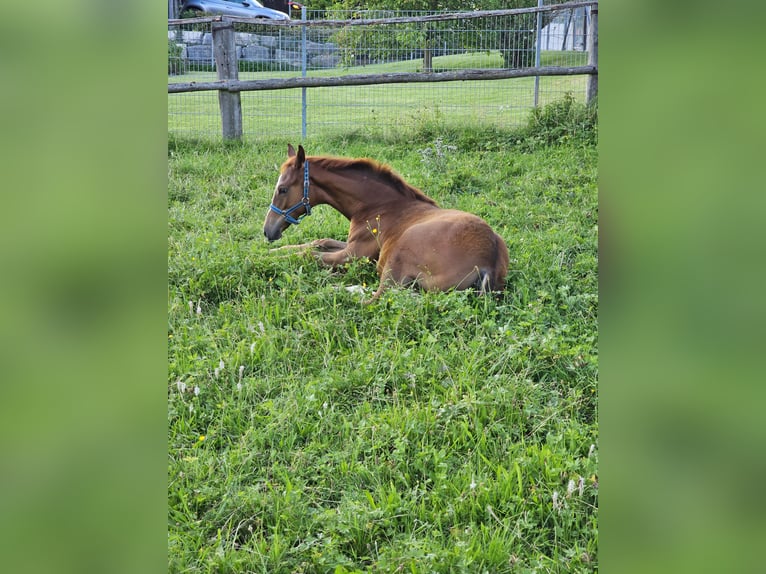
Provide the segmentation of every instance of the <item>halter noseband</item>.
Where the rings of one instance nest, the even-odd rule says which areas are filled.
[[[286,210],[282,210],[271,203],[270,210],[284,217],[287,222],[291,224],[299,224],[301,219],[311,214],[311,207],[309,201],[309,164],[308,160],[304,160],[304,171],[303,194],[301,201]],[[301,207],[305,207],[305,212],[296,218],[290,214]]]

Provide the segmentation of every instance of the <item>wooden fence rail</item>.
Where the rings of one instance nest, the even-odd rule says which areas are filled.
[[[233,92],[265,90],[275,90],[308,87],[323,87],[403,83],[415,83],[472,80],[489,80],[541,76],[557,76],[597,74],[597,69],[593,66],[580,66],[576,67],[537,67],[518,69],[468,69],[445,72],[423,73],[400,73],[353,75],[330,77],[301,77],[245,81],[235,80],[222,80],[210,82],[197,82],[175,83],[168,85],[168,93],[176,93],[217,90]]]
[[[195,23],[211,23],[213,51],[218,80],[209,82],[181,82],[168,84],[168,93],[178,93],[218,90],[223,135],[224,139],[242,139],[242,118],[240,92],[247,91],[401,83],[414,83],[502,79],[528,77],[580,75],[588,75],[587,101],[591,102],[597,97],[598,57],[597,22],[598,2],[593,0],[584,2],[573,2],[543,7],[444,14],[414,17],[346,20],[330,20],[270,21],[266,23],[254,19],[223,16],[168,20],[168,26]],[[511,69],[469,69],[441,72],[393,73],[323,77],[301,77],[242,81],[238,80],[238,66],[233,23],[240,22],[273,26],[352,26],[457,20],[554,11],[591,6],[591,24],[588,36],[588,65],[571,67],[540,66]]]

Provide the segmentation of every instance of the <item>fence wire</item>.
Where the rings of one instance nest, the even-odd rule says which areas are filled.
[[[305,11],[304,18],[313,22],[310,26],[288,27],[263,24],[235,23],[235,38],[240,80],[410,72],[436,72],[467,69],[512,69],[539,66],[586,66],[589,6],[543,13],[538,26],[537,14],[520,14],[445,21],[390,23],[362,26],[321,25],[321,21],[413,17],[440,14],[436,12],[366,11]],[[584,102],[587,76],[550,76],[490,80],[330,87],[241,92],[243,139],[280,136],[296,139],[307,136],[359,132],[373,134],[428,123],[443,125],[488,125],[511,128],[524,123],[534,105],[543,105],[569,94]],[[216,81],[210,22],[168,26],[168,62],[169,82]],[[221,137],[217,92],[192,92],[168,95],[168,131],[173,134],[196,137]]]

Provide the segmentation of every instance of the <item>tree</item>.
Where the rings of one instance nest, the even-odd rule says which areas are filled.
[[[536,14],[523,14],[496,18],[489,31],[485,29],[486,23],[480,20],[466,20],[460,26],[471,32],[482,32],[486,46],[495,45],[503,57],[505,68],[529,67],[534,66],[536,26]],[[537,0],[484,0],[480,2],[460,0],[315,0],[310,7],[343,10],[422,11],[460,11],[508,9],[537,6]],[[420,50],[423,55],[423,72],[432,72],[434,50],[443,38],[449,38],[449,44],[455,47],[471,48],[469,43],[476,33],[455,36],[453,22],[434,22],[426,25],[414,26],[398,34],[397,43],[413,41],[413,37],[419,37]],[[347,47],[347,55],[355,54],[353,47],[363,41],[365,46],[375,46],[377,53],[383,56],[386,50],[380,47],[391,43],[382,37],[376,40],[376,34],[366,29],[365,33],[348,31],[339,35],[338,41]],[[355,55],[345,59],[349,63],[353,63]],[[544,25],[549,18],[549,14],[545,14]],[[463,41],[464,45],[455,45]]]
[[[536,30],[536,13],[503,17],[498,24],[497,45],[503,57],[505,67],[510,68],[530,67],[534,65]],[[493,10],[523,8],[537,6],[537,0],[483,0],[481,10]]]

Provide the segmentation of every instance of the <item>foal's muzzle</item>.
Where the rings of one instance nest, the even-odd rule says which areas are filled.
[[[264,234],[266,238],[269,242],[272,242],[277,240],[281,238],[282,233],[280,229],[276,234],[271,234],[270,236],[269,232],[264,230]]]

